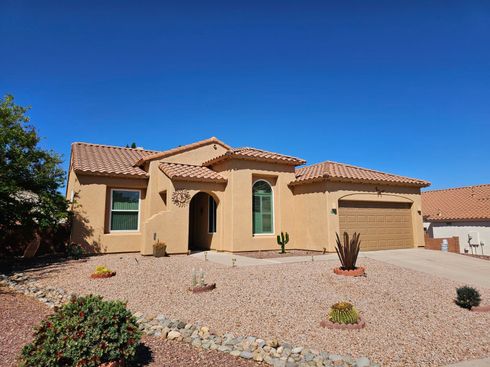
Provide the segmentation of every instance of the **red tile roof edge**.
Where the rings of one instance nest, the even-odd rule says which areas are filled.
[[[328,160],[308,166],[301,167],[296,170],[297,177],[298,178],[288,184],[290,186],[294,186],[322,181],[345,182],[359,182],[375,184],[388,184],[396,186],[406,186],[425,187],[430,186],[431,182],[427,181],[405,176],[403,176],[362,167],[349,164],[331,161]],[[374,173],[382,175],[385,175],[400,179],[399,181],[395,181],[379,179],[375,179],[351,177],[343,177],[333,176],[327,172],[323,172],[322,174],[315,175],[310,178],[304,178],[298,177],[298,173],[317,166],[324,165],[329,163],[345,167],[349,167],[360,170]]]
[[[155,154],[144,157],[135,162],[133,166],[140,166],[146,162],[150,160],[162,158],[190,150],[209,144],[213,143],[218,144],[222,146],[227,149],[231,149],[231,147],[217,138],[216,137],[212,137],[207,139],[199,141],[178,147],[173,148],[168,150],[156,152]]]
[[[465,221],[483,221],[490,220],[490,184],[479,184],[466,186],[424,191],[422,193],[422,210],[424,220],[432,222]]]
[[[220,175],[220,174],[206,167],[199,165],[184,164],[180,163],[168,162],[162,162],[159,164],[159,168],[169,179],[179,181],[205,182],[218,183],[227,183],[228,180]],[[172,174],[168,172],[167,167],[171,168],[176,167],[185,167],[194,168],[197,170],[208,170],[215,177],[201,177],[185,176],[178,174]]]
[[[266,162],[278,164],[282,164],[294,166],[298,166],[306,163],[306,161],[302,159],[295,157],[273,152],[268,151],[261,149],[250,147],[242,147],[240,148],[234,148],[229,150],[223,154],[207,161],[203,163],[203,166],[210,166],[218,163],[225,160],[231,159],[235,159]],[[260,153],[264,153],[269,154],[277,158],[257,157],[239,153],[242,151],[247,151],[245,150],[255,151]]]

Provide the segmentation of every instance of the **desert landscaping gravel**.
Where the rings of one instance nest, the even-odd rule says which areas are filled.
[[[53,311],[35,298],[12,292],[9,288],[0,286],[0,367],[13,367],[18,365],[17,359],[23,345],[31,341],[34,327],[47,315]],[[199,350],[186,343],[167,340],[155,337],[143,336],[142,341],[142,346],[138,351],[137,366],[158,367],[185,367],[189,366],[210,367],[250,367],[258,365],[252,361],[242,359],[216,351]]]
[[[456,287],[463,284],[364,258],[360,259],[360,265],[367,267],[367,277],[352,278],[333,274],[332,269],[339,264],[335,261],[269,265],[252,267],[227,267],[185,256],[157,258],[126,254],[93,257],[85,261],[73,261],[32,271],[40,284],[64,288],[68,291],[82,294],[97,293],[109,298],[126,300],[130,309],[152,315],[161,314],[187,322],[198,322],[209,327],[216,333],[232,332],[239,335],[252,335],[263,338],[276,338],[293,344],[337,354],[349,354],[354,357],[365,356],[385,366],[438,366],[463,360],[490,356],[490,313],[474,313],[457,307],[453,302]],[[318,323],[325,318],[329,305],[342,300],[353,302],[366,320],[367,328],[357,331],[332,330],[321,328]],[[188,291],[193,268],[205,270],[207,282],[217,282],[217,287],[213,292],[194,294]],[[118,274],[108,279],[89,279],[96,265],[105,265]],[[479,289],[484,303],[490,303],[490,289]]]
[[[251,257],[259,259],[278,258],[290,257],[297,256],[317,256],[323,253],[318,251],[300,250],[288,250],[282,254],[277,250],[270,251],[263,251],[241,252],[237,255]]]

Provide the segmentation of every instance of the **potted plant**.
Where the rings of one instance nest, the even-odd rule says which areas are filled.
[[[360,248],[361,241],[360,240],[360,234],[354,233],[350,240],[348,233],[344,231],[343,238],[343,243],[341,240],[337,232],[336,235],[336,251],[340,260],[342,266],[334,269],[334,273],[339,275],[356,276],[360,276],[364,275],[365,271],[365,267],[357,267],[356,264]]]
[[[365,327],[365,322],[360,316],[357,310],[351,303],[347,302],[338,302],[331,306],[329,311],[327,320],[322,321],[320,325],[325,328],[336,329],[346,329],[351,330],[360,329]]]

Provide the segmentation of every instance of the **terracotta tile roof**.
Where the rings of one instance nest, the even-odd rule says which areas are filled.
[[[147,173],[139,167],[133,167],[134,162],[143,157],[154,154],[156,151],[118,147],[103,145],[76,142],[72,144],[72,152],[71,165],[75,172],[98,175],[117,176],[129,176],[143,178],[147,178]]]
[[[203,163],[203,166],[209,166],[225,160],[234,158],[235,159],[262,161],[274,163],[278,163],[295,166],[304,164],[307,162],[302,159],[277,153],[270,152],[254,148],[247,147],[238,148],[230,149],[222,155]]]
[[[335,181],[343,181],[371,183],[387,183],[397,185],[417,186],[422,187],[429,186],[430,182],[382,172],[341,163],[327,161],[324,162],[300,168],[296,170],[296,180],[292,181],[289,185],[296,185],[324,180]]]
[[[153,152],[155,154],[147,155],[134,162],[134,166],[140,166],[147,161],[155,159],[159,159],[164,158],[169,156],[187,151],[193,149],[209,144],[215,143],[220,145],[227,149],[231,149],[231,147],[226,144],[215,137],[211,137],[211,138],[203,140],[186,145],[159,152]]]
[[[160,170],[168,176],[171,180],[192,181],[207,182],[211,182],[226,183],[227,179],[223,177],[218,173],[206,167],[184,164],[172,163],[166,162],[162,162],[159,166]]]
[[[467,220],[490,219],[490,184],[482,185],[439,190],[427,191],[422,193],[422,211],[425,220],[432,221]]]

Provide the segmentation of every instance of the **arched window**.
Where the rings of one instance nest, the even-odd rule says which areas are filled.
[[[259,181],[255,182],[253,186],[253,234],[258,234],[273,233],[273,196],[272,189],[269,183],[260,179]]]

